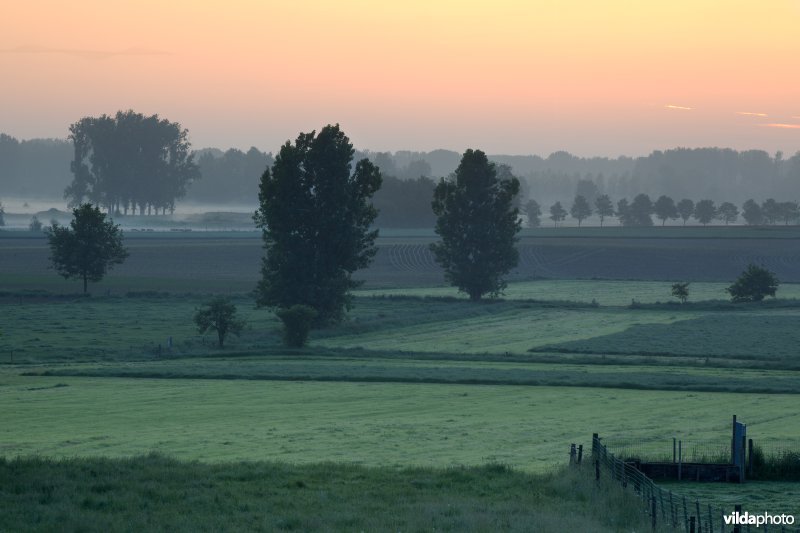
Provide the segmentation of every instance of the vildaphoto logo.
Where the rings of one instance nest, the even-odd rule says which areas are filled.
[[[724,515],[724,521],[726,525],[754,525],[757,527],[764,525],[792,525],[796,522],[793,515],[781,514],[771,514],[766,512],[759,514],[755,514],[747,512],[741,513],[735,512],[728,515]]]

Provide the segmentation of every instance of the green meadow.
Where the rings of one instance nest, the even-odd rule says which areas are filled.
[[[193,522],[179,502],[182,498],[225,515],[240,529],[365,529],[529,529],[541,519],[541,531],[564,531],[554,519],[569,505],[578,530],[639,530],[637,503],[609,504],[587,481],[563,470],[570,443],[590,445],[592,433],[646,443],[671,442],[671,438],[726,444],[732,413],[748,424],[748,435],[762,443],[800,444],[800,356],[800,285],[782,284],[777,300],[735,305],[727,302],[724,281],[692,282],[687,305],[670,298],[670,282],[645,280],[533,279],[511,282],[502,298],[474,304],[439,281],[413,284],[414,270],[395,275],[388,264],[365,273],[368,283],[354,294],[353,307],[342,324],[313,331],[307,348],[289,351],[282,345],[280,323],[270,311],[256,308],[249,294],[257,267],[244,261],[252,252],[252,236],[230,248],[239,266],[221,272],[211,261],[188,262],[181,279],[134,270],[112,274],[87,297],[76,295],[70,283],[32,267],[39,252],[3,243],[22,262],[14,274],[0,264],[0,449],[1,498],[19,502],[19,511],[0,519],[0,530],[51,529],[61,522],[76,530],[147,529],[146,515],[171,530],[218,530],[212,510]],[[219,349],[213,335],[198,335],[191,316],[214,293],[230,294],[248,326]],[[755,512],[777,491],[794,496],[795,485],[758,482],[740,487],[676,485],[669,489],[721,506],[739,502]],[[160,258],[165,273],[188,258],[211,258],[213,238],[130,239],[146,257]],[[497,498],[489,488],[474,489],[476,477],[497,478]],[[132,469],[146,473],[123,483],[113,479]],[[395,515],[387,515],[388,504],[398,498],[405,502]],[[182,493],[166,479],[192,480]],[[392,237],[413,243],[430,237],[404,234]],[[630,248],[654,235],[628,236]],[[362,507],[354,502],[359,491],[369,494]],[[260,486],[248,472],[263,472]],[[73,479],[90,478],[78,491]]]

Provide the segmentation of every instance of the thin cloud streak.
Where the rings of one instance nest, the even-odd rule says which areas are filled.
[[[766,117],[769,116],[765,113],[749,112],[741,111],[737,111],[739,112],[735,112],[739,115],[750,116],[762,117]]]
[[[56,48],[33,45],[26,45],[8,49],[0,49],[0,54],[18,55],[35,54],[59,54],[72,56],[90,60],[105,60],[113,57],[134,56],[158,56],[171,55],[171,53],[166,51],[137,47],[133,47],[122,50],[115,51],[82,49]]]
[[[773,123],[767,123],[765,124],[760,124],[760,126],[765,127],[775,128],[788,129],[800,129],[800,124]]]
[[[664,107],[668,109],[683,110],[691,110],[694,108],[684,106],[672,105],[665,105]]]

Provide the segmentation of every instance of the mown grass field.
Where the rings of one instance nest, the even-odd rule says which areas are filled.
[[[261,250],[257,235],[138,236],[130,239],[131,262],[94,287],[92,297],[73,296],[76,286],[42,267],[42,239],[0,239],[0,457],[88,458],[90,470],[125,468],[129,457],[154,451],[190,464],[156,457],[155,463],[179,475],[219,476],[219,462],[278,461],[255,469],[289,468],[280,475],[308,477],[330,461],[356,468],[378,468],[356,476],[389,478],[405,467],[436,469],[501,463],[537,477],[566,461],[569,442],[589,444],[592,433],[645,440],[727,438],[731,413],[748,424],[748,434],[760,440],[800,441],[799,391],[800,285],[783,284],[777,301],[743,305],[725,303],[726,271],[715,272],[709,258],[732,267],[752,257],[765,257],[791,274],[800,255],[791,227],[762,242],[746,227],[717,237],[706,231],[674,236],[675,228],[658,236],[654,229],[629,235],[527,234],[526,274],[513,277],[503,300],[473,304],[442,284],[441,274],[425,253],[426,234],[384,236],[376,266],[362,274],[365,280],[345,323],[313,332],[308,348],[291,351],[281,345],[279,321],[269,311],[255,309],[249,293],[256,281]],[[61,500],[48,521],[73,514],[77,524],[118,524],[131,518],[126,486]],[[230,294],[249,325],[240,337],[229,338],[223,351],[214,346],[214,335],[198,336],[190,317],[211,293]],[[395,523],[424,528],[435,517],[440,528],[463,529],[464,524],[497,524],[519,511],[475,511],[473,496],[452,496],[463,503],[451,521],[444,506],[453,504],[446,494],[438,501],[432,492],[408,505],[410,510],[428,501],[431,511],[418,520],[402,513]],[[251,498],[219,480],[210,482],[224,501],[219,505],[247,527],[277,528],[265,507],[232,508],[230,502]],[[670,277],[692,282],[690,304],[670,303],[670,281],[643,280],[649,264],[667,271],[678,262],[697,277]],[[371,529],[372,515],[357,506],[347,518],[325,510],[336,529]],[[145,480],[134,492],[146,491],[152,517],[171,525],[167,508],[153,504],[159,482]],[[77,463],[25,463],[34,480],[53,470],[68,477]],[[775,486],[751,484],[730,498],[763,504]],[[308,507],[298,506],[295,514],[280,515],[288,529],[316,528]],[[616,272],[613,280],[569,279],[593,265]],[[0,481],[0,490],[45,502],[62,488],[15,492]],[[185,496],[205,503],[214,490],[197,486]],[[13,519],[25,521],[42,512],[41,503]],[[620,530],[589,513],[602,529]],[[331,497],[341,488],[320,488]],[[794,495],[792,484],[778,489]]]

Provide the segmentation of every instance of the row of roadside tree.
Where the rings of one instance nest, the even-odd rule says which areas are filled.
[[[792,201],[779,202],[771,198],[759,204],[753,199],[746,200],[741,208],[730,202],[724,202],[718,205],[711,199],[703,199],[696,202],[690,199],[682,199],[676,203],[670,196],[662,195],[653,202],[647,194],[639,194],[631,201],[625,198],[618,200],[615,205],[608,195],[599,195],[591,203],[582,195],[576,195],[568,211],[559,200],[550,206],[548,217],[556,227],[564,221],[568,215],[582,225],[583,221],[594,215],[598,218],[602,228],[607,218],[616,218],[621,226],[654,226],[653,215],[659,220],[662,226],[669,220],[674,221],[681,220],[684,226],[691,218],[704,226],[715,221],[720,221],[726,225],[738,222],[740,215],[747,225],[768,225],[796,223],[800,218],[800,203]],[[542,223],[542,207],[535,199],[530,199],[524,207],[524,213],[528,216],[528,227],[539,227]]]

